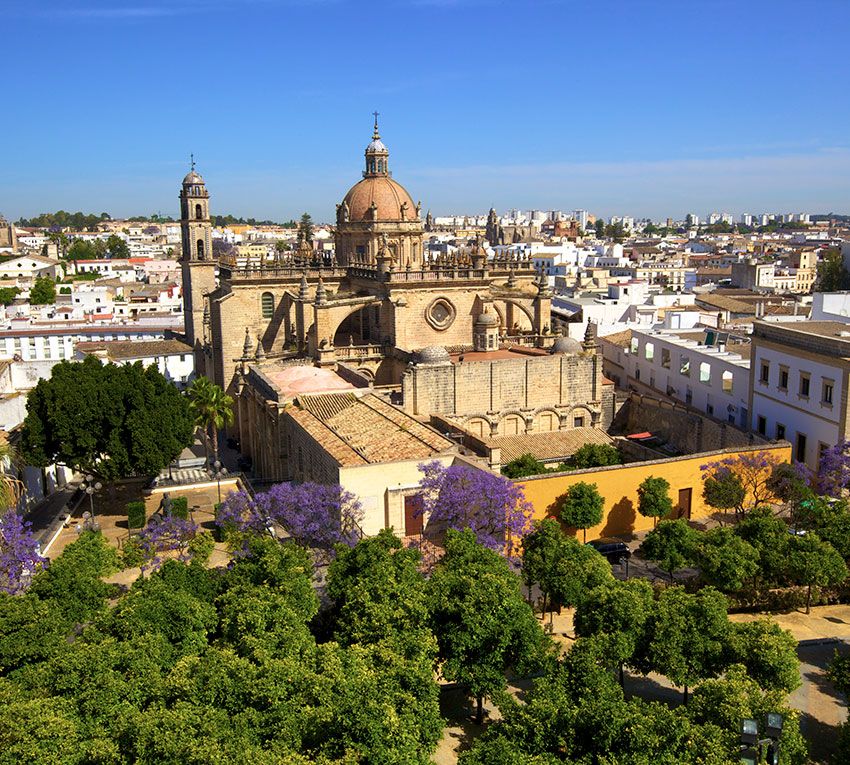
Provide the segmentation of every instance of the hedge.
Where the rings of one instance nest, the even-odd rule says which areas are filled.
[[[144,527],[146,520],[146,507],[144,501],[132,501],[127,504],[128,526],[129,529],[140,529]]]

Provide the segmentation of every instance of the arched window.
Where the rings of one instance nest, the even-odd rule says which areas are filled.
[[[275,300],[273,294],[269,292],[264,292],[261,297],[261,303],[262,317],[266,319],[272,318],[274,313]]]
[[[203,214],[202,207],[200,204],[196,204],[195,209],[195,215],[196,219],[201,219],[203,218]]]
[[[204,241],[200,238],[197,242],[197,251],[198,259],[202,260],[205,258],[205,254]]]
[[[384,169],[384,165],[383,160],[379,159],[377,165],[377,171],[378,173],[382,173]]]

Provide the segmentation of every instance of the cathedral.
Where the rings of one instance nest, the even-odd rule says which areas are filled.
[[[611,417],[612,386],[604,384],[595,334],[590,330],[583,343],[554,334],[551,329],[551,295],[546,278],[536,273],[530,260],[488,255],[490,242],[474,242],[451,257],[428,255],[420,205],[391,174],[389,151],[380,136],[376,117],[372,138],[366,147],[362,176],[336,204],[335,247],[331,263],[314,257],[308,243],[302,241],[298,251],[272,261],[249,263],[213,257],[208,189],[194,167],[183,180],[181,193],[182,261],[186,340],[194,347],[197,369],[229,392],[237,401],[236,435],[243,453],[254,461],[254,471],[275,480],[321,478],[315,455],[300,472],[293,451],[293,435],[304,436],[306,415],[286,419],[302,398],[325,392],[340,397],[334,407],[353,406],[371,423],[380,411],[383,423],[393,419],[404,434],[420,433],[416,442],[407,445],[418,455],[424,442],[439,455],[453,444],[423,437],[417,422],[445,434],[454,428],[473,439],[604,426]],[[305,408],[326,425],[332,415],[314,402]],[[345,443],[362,456],[365,447],[352,436]]]

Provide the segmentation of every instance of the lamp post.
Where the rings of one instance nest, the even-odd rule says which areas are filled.
[[[87,495],[88,494],[90,501],[90,514],[92,518],[94,518],[93,499],[93,494],[99,491],[104,487],[99,481],[95,481],[94,476],[87,474],[84,481],[82,483],[82,487]]]
[[[765,762],[769,765],[779,765],[779,739],[781,735],[784,721],[782,715],[778,713],[772,712],[766,714],[764,731],[766,738],[759,739],[758,722],[754,719],[746,718],[741,721],[740,736],[741,745],[740,750],[740,762],[744,765],[760,765]],[[766,745],[765,760],[762,759],[762,749]]]
[[[217,482],[218,496],[218,502],[220,505],[222,500],[221,495],[220,480],[226,476],[228,472],[226,467],[222,465],[221,461],[217,459],[213,464],[213,470],[210,471],[211,477],[215,478]]]

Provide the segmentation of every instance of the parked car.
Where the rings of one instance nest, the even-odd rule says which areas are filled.
[[[613,538],[602,537],[598,539],[592,540],[586,543],[595,549],[607,559],[610,564],[618,564],[627,563],[632,553],[624,541]]]

